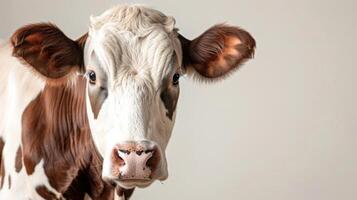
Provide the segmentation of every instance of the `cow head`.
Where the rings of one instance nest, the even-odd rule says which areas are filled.
[[[246,59],[251,57],[255,46],[253,38],[246,32],[239,28],[222,25],[215,26],[208,30],[199,37],[191,41],[180,35],[175,27],[175,22],[172,17],[168,17],[155,10],[137,6],[120,6],[112,9],[97,17],[91,18],[90,30],[85,46],[84,57],[88,82],[88,113],[94,140],[104,158],[103,177],[108,179],[117,181],[122,187],[146,186],[156,179],[163,180],[168,176],[165,150],[170,138],[175,119],[176,107],[179,95],[179,78],[185,74],[190,74],[206,80],[216,79],[227,75]]]
[[[41,74],[52,80],[57,80],[75,71],[86,75],[88,81],[86,90],[87,113],[94,142],[104,159],[102,175],[104,179],[114,182],[125,188],[144,187],[149,185],[155,180],[165,180],[168,174],[165,150],[169,141],[175,120],[176,107],[180,91],[179,80],[181,76],[187,75],[203,81],[217,80],[225,77],[238,68],[243,62],[252,57],[256,43],[249,33],[239,28],[225,25],[216,25],[209,29],[192,41],[180,35],[175,27],[174,19],[154,10],[140,6],[121,6],[110,9],[98,17],[92,17],[88,34],[76,42],[69,39],[56,28],[52,26],[44,31],[31,32],[31,34],[23,34],[13,40],[14,48],[29,45],[25,51],[22,49],[14,53],[22,56],[30,64]],[[83,68],[76,66],[84,66],[85,72],[81,73]]]

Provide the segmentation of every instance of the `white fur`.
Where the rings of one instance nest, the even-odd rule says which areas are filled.
[[[172,17],[168,17],[155,10],[135,5],[136,6],[120,6],[110,9],[100,16],[91,18],[89,37],[86,43],[84,53],[87,70],[94,70],[99,78],[107,77],[108,96],[102,106],[97,119],[94,119],[88,97],[87,99],[88,115],[93,136],[97,146],[104,158],[103,177],[112,178],[110,155],[115,145],[128,141],[151,141],[159,146],[162,156],[162,160],[157,179],[164,180],[168,177],[165,150],[171,134],[175,119],[170,120],[166,115],[166,110],[160,97],[160,93],[164,78],[171,79],[174,73],[181,72],[181,58],[182,54],[174,25],[175,21]],[[90,91],[95,86],[88,85]]]

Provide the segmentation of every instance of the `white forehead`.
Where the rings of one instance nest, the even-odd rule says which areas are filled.
[[[173,65],[177,66],[181,66],[181,50],[179,42],[177,38],[177,30],[174,28],[175,22],[174,18],[165,15],[158,11],[145,7],[137,5],[121,5],[108,10],[101,15],[96,17],[91,17],[91,21],[89,34],[89,38],[86,45],[85,55],[87,63],[91,61],[91,56],[94,51],[98,58],[102,68],[109,74],[110,78],[117,79],[118,74],[123,74],[122,71],[135,71],[135,73],[148,73],[156,79],[162,79],[171,69]]]

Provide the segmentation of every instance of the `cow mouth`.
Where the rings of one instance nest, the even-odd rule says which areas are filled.
[[[128,189],[136,187],[143,188],[147,187],[152,184],[154,180],[152,179],[118,179],[114,181],[120,186],[124,188]]]

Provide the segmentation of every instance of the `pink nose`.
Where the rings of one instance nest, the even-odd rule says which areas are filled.
[[[158,166],[160,160],[159,153],[157,146],[153,145],[150,147],[144,147],[150,145],[143,145],[142,143],[132,142],[128,142],[126,143],[120,144],[115,147],[112,153],[112,157],[113,167],[112,171],[121,181],[130,180],[148,180],[152,179],[152,176],[155,172]]]

